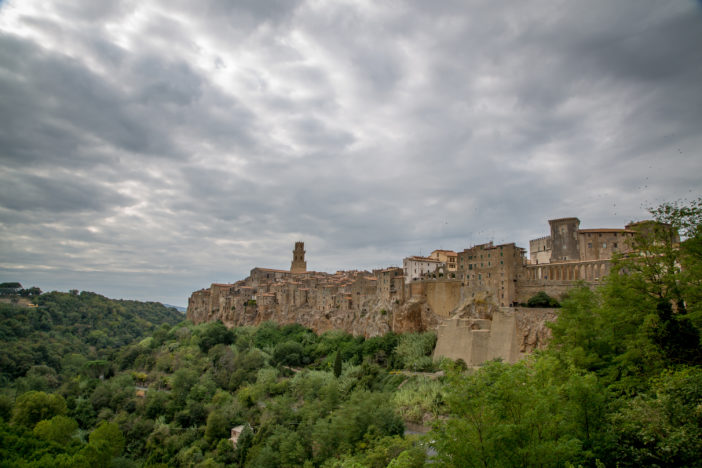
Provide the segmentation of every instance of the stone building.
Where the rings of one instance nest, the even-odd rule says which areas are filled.
[[[512,243],[494,246],[491,242],[474,246],[458,253],[457,277],[462,280],[465,292],[474,296],[476,292],[487,292],[492,294],[498,306],[510,306],[517,302],[517,293],[518,283],[524,276],[523,270],[526,263],[525,250]]]
[[[580,220],[574,217],[549,220],[551,234],[549,236],[541,237],[530,241],[530,264],[556,263],[582,261],[610,260],[616,252],[623,253],[631,252],[632,242],[635,231],[628,226],[622,229],[616,228],[580,229]]]
[[[457,269],[457,253],[453,251],[449,250],[435,250],[428,256],[445,264],[449,272],[455,272]]]
[[[549,220],[550,235],[530,241],[530,257],[528,261],[524,249],[512,243],[495,245],[491,242],[472,246],[459,252],[436,250],[428,257],[411,256],[403,259],[403,268],[392,267],[370,271],[338,271],[333,274],[306,270],[304,243],[296,242],[290,271],[254,267],[247,278],[233,283],[214,283],[208,288],[193,292],[189,299],[187,317],[195,323],[220,319],[228,327],[259,324],[270,319],[282,324],[299,323],[319,333],[334,329],[341,329],[356,335],[375,336],[391,331],[399,333],[433,329],[439,332],[438,350],[446,356],[461,357],[472,365],[498,356],[511,361],[517,356],[543,345],[550,335],[545,323],[552,319],[552,312],[516,308],[541,290],[558,299],[579,281],[591,286],[597,285],[610,271],[614,253],[632,253],[635,232],[641,230],[668,229],[671,236],[678,236],[670,227],[651,222],[632,223],[624,228],[580,229],[580,219],[572,217]]]
[[[535,239],[529,241],[530,263],[534,264],[545,263],[549,263],[551,258],[551,253],[552,245],[550,236],[546,236]]]
[[[409,284],[412,280],[420,278],[428,273],[432,273],[440,266],[444,265],[444,263],[434,258],[417,256],[403,258],[403,269],[405,282]]]

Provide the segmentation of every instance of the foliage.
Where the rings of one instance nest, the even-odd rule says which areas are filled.
[[[33,366],[48,366],[58,373],[62,372],[64,357],[75,354],[94,360],[104,359],[117,349],[145,336],[155,330],[158,325],[165,323],[172,325],[182,320],[182,314],[159,303],[107,299],[100,295],[84,291],[79,294],[53,292],[40,295],[34,299],[38,307],[30,308],[8,304],[0,304],[0,340],[4,344],[0,349],[0,381],[11,382],[26,375]],[[27,389],[49,389],[35,378],[25,384]]]
[[[78,428],[78,423],[73,419],[62,415],[58,415],[48,420],[42,420],[37,423],[33,430],[34,435],[40,438],[58,443],[63,445],[67,445]]]
[[[50,394],[40,391],[30,391],[19,396],[14,404],[12,422],[16,424],[25,426],[31,429],[40,421],[50,419],[55,416],[64,414],[68,411],[65,400],[60,394]]]
[[[567,393],[562,391],[559,376],[560,369],[554,360],[542,360],[534,362],[523,362],[513,365],[491,362],[472,375],[453,374],[447,401],[452,418],[437,426],[432,435],[438,454],[437,461],[439,466],[461,467],[486,466],[561,466],[567,461],[573,460],[581,449],[582,442],[577,436],[578,421],[572,415],[580,403],[569,398]]]
[[[437,417],[444,412],[444,384],[438,380],[434,380],[424,377],[415,377],[404,383],[401,388],[394,392],[393,401],[405,421],[422,424],[426,415],[433,417]]]
[[[623,402],[623,407],[612,416],[612,423],[616,430],[617,440],[613,445],[614,457],[621,466],[699,466],[702,449],[702,412],[699,407],[702,400],[702,369],[697,367],[668,370],[652,380],[652,386],[650,391]]]
[[[395,352],[397,361],[396,366],[409,369],[415,371],[429,371],[434,370],[433,359],[430,357],[436,343],[436,334],[432,332],[426,332],[419,334],[406,334],[401,336]]]
[[[342,361],[341,356],[339,352],[338,352],[336,353],[335,354],[334,365],[333,369],[334,375],[337,378],[341,376],[342,368]]]
[[[556,308],[560,307],[560,303],[554,298],[550,296],[544,291],[540,291],[536,294],[527,300],[527,306],[533,308]]]
[[[201,330],[199,345],[202,352],[207,353],[209,349],[218,344],[223,344],[227,345],[233,343],[235,338],[233,332],[229,330],[223,325],[221,321],[216,321],[204,325],[202,332]]]

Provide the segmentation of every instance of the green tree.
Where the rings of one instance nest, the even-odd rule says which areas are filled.
[[[202,352],[207,353],[209,349],[218,344],[233,344],[235,337],[232,331],[226,328],[226,327],[220,320],[215,322],[212,322],[205,325],[200,337],[199,345]]]
[[[560,307],[560,303],[555,299],[543,291],[540,291],[536,294],[528,299],[527,303],[528,307],[535,308],[539,307],[542,308],[555,308]]]
[[[700,466],[700,454],[702,454],[702,413],[699,408],[702,397],[702,370],[698,367],[684,367],[677,370],[667,370],[653,380],[651,391],[641,394],[634,398],[624,400],[621,408],[611,416],[612,426],[611,430],[617,440],[611,446],[612,460],[610,464],[624,467],[633,466]]]
[[[48,419],[58,415],[65,415],[67,411],[66,402],[62,396],[57,394],[50,394],[40,391],[30,391],[19,396],[16,401],[13,410],[13,417],[12,421],[16,424],[23,425],[32,428],[40,421]]]
[[[333,369],[335,378],[339,378],[341,375],[342,369],[342,365],[341,354],[337,351],[335,355],[334,365]]]
[[[562,377],[560,367],[555,359],[542,359],[531,362],[523,362],[513,365],[491,362],[472,375],[454,374],[450,376],[451,385],[447,400],[452,417],[436,426],[430,436],[437,451],[437,466],[454,467],[501,467],[562,466],[568,461],[575,461],[579,457],[582,443],[575,434],[573,419],[569,418],[567,408],[573,404],[560,391]]]
[[[67,445],[78,428],[78,423],[73,419],[62,415],[58,415],[48,420],[39,421],[33,429],[33,433],[37,436],[43,439],[53,441],[63,445]]]
[[[273,362],[277,364],[292,366],[298,366],[303,363],[304,349],[301,344],[293,341],[286,341],[277,345],[276,346],[273,353]]]
[[[125,439],[119,427],[116,423],[103,421],[90,433],[88,445],[81,452],[93,466],[108,466],[110,460],[115,457],[121,454],[125,446]]]

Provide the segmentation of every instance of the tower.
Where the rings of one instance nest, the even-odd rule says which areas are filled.
[[[580,260],[580,252],[578,242],[579,218],[563,218],[550,220],[552,246],[550,263],[571,260]]]
[[[305,253],[304,246],[304,242],[299,242],[299,241],[295,243],[295,247],[293,251],[293,259],[291,265],[290,272],[294,274],[299,273],[306,273],[306,262],[304,258]]]

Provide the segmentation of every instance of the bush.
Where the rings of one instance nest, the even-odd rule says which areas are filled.
[[[527,307],[534,308],[557,308],[561,307],[560,303],[554,298],[550,296],[543,291],[542,290],[527,300]]]

